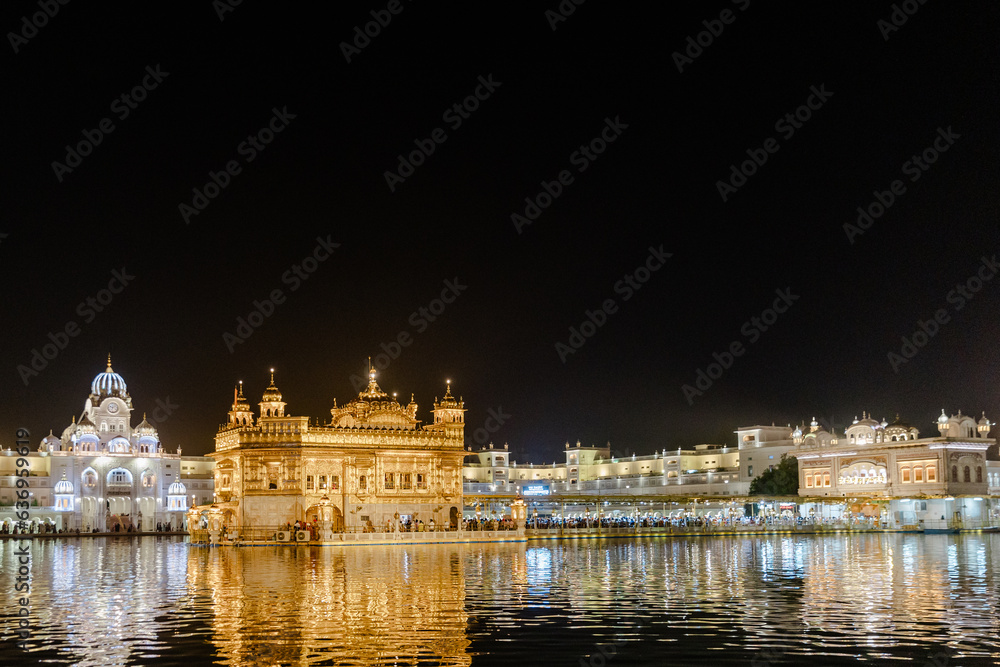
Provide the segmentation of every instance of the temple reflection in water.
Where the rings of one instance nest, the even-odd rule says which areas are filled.
[[[345,661],[358,665],[408,664],[471,665],[466,631],[464,558],[456,545],[427,545],[413,550],[360,548],[304,550],[278,549],[231,550],[227,549],[191,550],[187,565],[189,589],[207,591],[213,614],[211,643],[215,645],[221,664],[340,664]]]
[[[27,656],[14,647],[9,633],[0,637],[0,666],[36,663],[78,665],[184,664],[188,665],[442,665],[599,664],[589,659],[614,651],[614,665],[717,664],[720,655],[735,664],[827,664],[865,660],[882,665],[892,658],[926,664],[980,664],[1000,658],[996,617],[988,611],[1000,605],[1000,535],[872,534],[735,536],[569,540],[545,543],[400,545],[395,547],[267,547],[192,549],[180,537],[33,540],[32,545],[32,652]],[[13,571],[16,541],[0,541],[0,571]],[[16,599],[13,577],[0,582],[2,599]],[[9,606],[0,612],[6,629],[13,615]]]

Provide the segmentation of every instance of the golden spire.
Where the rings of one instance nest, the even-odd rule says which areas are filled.
[[[111,356],[109,352],[107,362],[107,371],[105,372],[113,372],[111,364]]]
[[[376,369],[371,364],[371,359],[369,356],[369,385],[364,391],[359,393],[359,397],[380,398],[387,398],[388,396],[378,385],[375,379],[376,373]]]

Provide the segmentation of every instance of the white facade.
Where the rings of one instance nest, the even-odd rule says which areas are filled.
[[[496,448],[491,444],[467,456],[464,468],[465,494],[512,494],[528,496],[565,495],[743,495],[749,490],[749,479],[742,479],[740,472],[740,448],[730,446],[703,444],[689,450],[665,449],[651,455],[611,456],[610,445],[603,447],[587,447],[578,442],[573,447],[567,442],[565,446],[565,460],[549,464],[521,463],[510,461],[507,446]]]
[[[110,356],[106,370],[95,377],[81,413],[58,437],[51,432],[27,458],[29,466],[30,521],[44,521],[64,529],[84,532],[112,530],[117,523],[123,531],[131,525],[136,529],[155,530],[158,523],[181,530],[184,515],[190,504],[211,502],[214,494],[212,472],[215,462],[206,457],[182,456],[179,446],[176,453],[168,453],[162,445],[156,428],[144,418],[138,425],[132,426],[133,405],[125,380],[111,369]],[[7,449],[0,458],[0,522],[15,522],[17,453]]]

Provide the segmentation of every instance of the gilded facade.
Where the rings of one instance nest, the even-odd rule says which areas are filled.
[[[421,424],[413,397],[405,407],[381,389],[371,368],[368,386],[353,400],[339,407],[334,400],[329,423],[286,414],[286,404],[272,376],[259,404],[259,413],[254,415],[240,385],[234,391],[234,399],[227,421],[215,436],[215,474],[217,502],[229,526],[274,527],[290,522],[318,518],[320,502],[325,498],[333,505],[333,530],[359,532],[366,529],[382,531],[398,520],[420,521],[429,527],[457,526],[462,510],[462,465],[464,453],[464,401],[452,397],[450,383],[442,400],[434,402],[432,423]]]

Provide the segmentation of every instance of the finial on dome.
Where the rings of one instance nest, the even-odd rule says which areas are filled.
[[[272,368],[270,368],[271,380],[271,386],[275,385],[274,384],[274,374],[275,370],[272,366]]]
[[[109,352],[107,362],[107,368],[106,372],[113,372],[111,362],[111,356]]]

